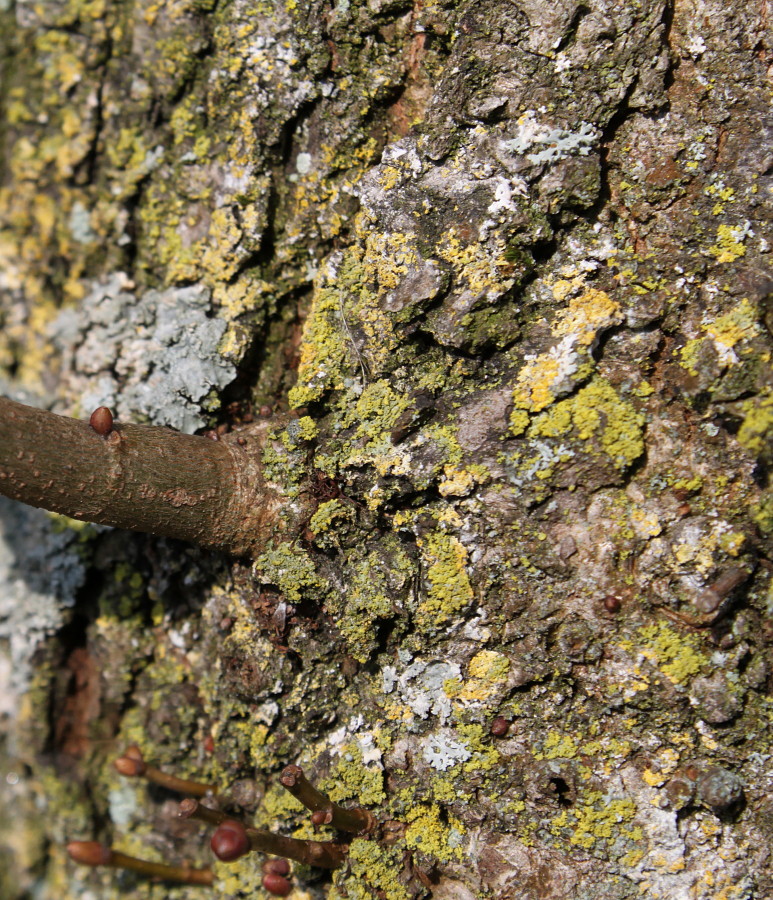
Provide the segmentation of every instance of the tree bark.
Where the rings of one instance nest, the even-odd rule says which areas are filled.
[[[250,564],[149,537],[65,527],[3,502],[0,550],[0,786],[0,895],[7,898],[164,897],[162,889],[64,865],[63,844],[84,839],[170,863],[211,864],[202,835],[169,820],[159,794],[113,781],[114,748],[136,743],[162,770],[216,786],[228,812],[279,834],[311,837],[313,824],[276,787],[284,767],[297,764],[335,805],[372,814],[379,827],[350,841],[346,865],[323,877],[292,876],[316,900],[354,897],[552,900],[772,896],[770,767],[773,396],[768,128],[769,25],[763,5],[732,0],[587,0],[296,2],[29,3],[0,4],[3,86],[0,171],[0,367],[4,394],[71,415],[108,404],[122,421],[215,429],[225,437],[189,492],[211,497],[212,530],[197,519],[201,506],[179,506],[192,538],[232,549],[251,534]],[[103,460],[98,514],[111,513],[114,449],[82,423],[73,426],[87,484],[91,459]],[[214,866],[213,898],[257,896],[259,868]],[[132,526],[139,491],[158,471],[139,457],[146,433],[126,424],[117,429],[139,467],[121,523]],[[234,468],[247,420],[272,418],[271,435]],[[17,463],[34,468],[39,447],[34,424]],[[64,453],[47,480],[67,479]],[[161,494],[185,488],[170,472]],[[206,439],[173,435],[181,448]]]

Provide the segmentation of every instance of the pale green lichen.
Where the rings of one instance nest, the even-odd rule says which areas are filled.
[[[385,773],[379,764],[365,764],[362,749],[357,741],[352,741],[340,747],[338,761],[331,767],[330,776],[320,782],[320,788],[327,793],[334,802],[339,802],[351,800],[364,807],[370,808],[379,806],[386,799],[385,786]]]
[[[679,634],[667,624],[661,622],[646,626],[638,631],[643,644],[640,652],[648,659],[675,685],[682,685],[699,673],[708,662],[706,656],[697,649],[698,641],[695,636]]]
[[[441,862],[459,861],[463,859],[462,846],[465,829],[461,822],[452,815],[447,815],[447,823],[442,820],[440,807],[436,805],[417,804],[408,810],[405,818],[408,826],[405,835],[406,844],[411,849]]]
[[[744,401],[741,405],[741,411],[744,418],[737,434],[738,442],[751,452],[758,455],[764,452],[769,452],[773,442],[773,389],[768,388],[757,396]]]
[[[378,551],[363,552],[356,550],[349,554],[346,569],[346,583],[344,591],[331,594],[327,607],[332,614],[352,656],[360,662],[365,662],[377,645],[379,635],[378,620],[385,620],[399,614],[402,609],[402,597],[409,582],[415,573],[415,565],[402,548],[399,541],[392,536],[386,535]]]
[[[327,900],[371,900],[375,896],[388,900],[409,900],[411,895],[405,886],[400,883],[398,876],[403,869],[404,843],[388,848],[362,838],[355,838],[350,844],[348,858],[349,874],[335,874],[334,882],[327,894]]]
[[[569,843],[591,851],[600,841],[605,845],[613,843],[619,836],[632,841],[640,841],[644,837],[640,827],[630,825],[638,810],[633,800],[626,798],[608,799],[599,790],[589,793],[579,804],[568,810],[564,810],[551,821],[550,830],[555,836],[567,834]]]
[[[519,373],[513,396],[514,406],[510,422],[512,435],[521,434],[527,427],[530,413],[537,413],[549,406],[559,394],[566,392],[592,372],[594,364],[589,352],[601,332],[622,320],[620,304],[603,291],[588,288],[581,296],[571,298],[567,308],[560,313],[551,330],[556,340],[555,346],[524,366]],[[565,282],[559,282],[552,288],[559,298],[565,296],[562,286]]]

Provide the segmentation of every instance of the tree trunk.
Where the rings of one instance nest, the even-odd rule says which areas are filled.
[[[172,540],[86,525],[3,500],[0,506],[0,897],[168,897],[170,888],[128,872],[76,866],[64,853],[67,842],[98,841],[106,858],[136,857],[215,872],[212,888],[178,886],[175,897],[262,897],[260,859],[213,865],[205,827],[175,818],[170,792],[121,777],[111,763],[133,744],[159,769],[217,786],[223,810],[253,826],[308,840],[315,830],[279,779],[293,763],[334,803],[371,812],[379,825],[355,837],[323,826],[315,839],[348,844],[348,864],[331,872],[297,869],[292,882],[315,898],[515,898],[764,897],[772,895],[769,735],[773,678],[771,607],[773,320],[768,238],[771,175],[765,101],[770,54],[765,4],[513,0],[412,6],[406,2],[265,4],[209,1],[0,3],[0,393],[48,412],[79,418],[110,405],[128,435],[147,425],[213,433],[221,442],[174,433],[174,440],[233,460],[246,424],[271,417],[271,434],[250,468],[198,470],[197,496],[211,493],[217,522],[234,474],[242,492],[271,485],[271,516],[249,502],[221,541],[195,525],[158,530],[128,506],[111,523],[238,551],[240,559]],[[112,470],[107,441],[80,423],[81,437]],[[26,485],[34,464],[19,472],[6,445],[2,471]],[[2,400],[0,435],[19,438]],[[34,503],[64,511],[43,490]]]

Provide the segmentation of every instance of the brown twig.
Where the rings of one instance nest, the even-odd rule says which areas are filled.
[[[210,825],[219,826],[224,821],[230,817],[225,813],[203,805],[194,799],[186,799],[180,802],[178,813],[178,817],[185,819],[195,819]]]
[[[174,866],[144,860],[124,854],[96,841],[72,841],[67,846],[67,853],[77,863],[90,866],[106,866],[131,870],[153,879],[196,885],[211,886],[214,881],[214,874],[210,868],[198,869],[186,865]]]
[[[310,840],[302,840],[244,826],[241,822],[227,818],[218,827],[212,836],[211,845],[216,856],[224,861],[234,861],[249,852],[254,851],[291,859],[310,866],[333,869],[341,867],[346,857],[347,845],[333,842],[321,842]]]
[[[146,763],[139,748],[133,745],[125,751],[124,755],[115,760],[114,765],[117,771],[126,777],[143,777],[148,781],[162,787],[179,793],[202,797],[210,793],[214,792],[214,788],[210,785],[183,779],[165,772]]]
[[[315,825],[327,824],[336,829],[356,834],[366,833],[373,829],[376,823],[374,816],[369,812],[361,808],[346,809],[336,804],[326,795],[314,787],[308,780],[299,766],[289,765],[281,772],[280,781],[285,788],[308,809],[314,813],[312,820]]]
[[[256,552],[276,535],[280,519],[292,528],[305,514],[299,504],[288,503],[275,485],[268,486],[263,478],[261,458],[271,424],[265,421],[219,441],[178,433],[166,428],[115,423],[106,407],[93,412],[91,423],[64,417],[0,397],[0,494],[77,519],[186,540],[239,555]]]

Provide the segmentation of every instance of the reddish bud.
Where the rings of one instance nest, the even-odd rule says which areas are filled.
[[[114,767],[120,774],[126,777],[134,777],[141,776],[145,770],[145,766],[144,761],[135,759],[128,756],[118,757],[114,762]]]
[[[329,824],[332,820],[332,812],[329,810],[317,810],[311,814],[311,821],[315,828],[318,827]]]
[[[264,874],[272,874],[284,876],[288,875],[290,871],[290,866],[287,859],[281,857],[277,857],[266,860],[262,865],[261,868]]]
[[[497,716],[492,722],[490,726],[490,732],[493,736],[500,737],[504,736],[508,731],[510,723],[504,716]]]
[[[71,859],[77,863],[90,866],[109,865],[112,859],[112,850],[108,847],[96,841],[73,841],[68,844],[66,849]]]
[[[210,734],[204,738],[203,744],[203,748],[206,753],[210,754],[214,752],[215,748],[215,741],[213,736]]]
[[[94,410],[90,417],[89,424],[99,435],[104,436],[108,435],[111,431],[113,426],[113,416],[111,411],[108,407],[102,406]]]
[[[230,819],[221,823],[214,832],[211,839],[211,848],[213,852],[221,861],[226,862],[234,861],[240,858],[250,851],[250,842],[245,828],[241,823]]]
[[[609,595],[603,600],[604,608],[611,613],[616,613],[621,609],[622,603],[619,597],[613,595]]]
[[[275,896],[284,897],[288,896],[292,890],[292,886],[290,881],[282,875],[271,873],[267,873],[262,880],[262,885],[267,892]]]

